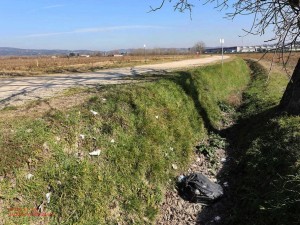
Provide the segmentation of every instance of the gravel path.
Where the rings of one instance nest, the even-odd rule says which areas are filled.
[[[152,65],[145,65],[129,68],[121,68],[102,70],[93,73],[73,74],[57,74],[33,77],[2,78],[0,78],[0,109],[6,106],[13,105],[20,105],[24,103],[24,101],[31,100],[35,100],[48,98],[67,88],[77,86],[86,86],[100,84],[102,85],[107,84],[117,84],[129,81],[123,80],[123,76],[133,76],[148,72],[155,72],[163,70],[166,71],[198,66],[222,60],[220,56],[212,56],[210,57],[179,61],[160,64]],[[230,57],[224,56],[224,60]]]
[[[172,190],[167,190],[164,197],[164,201],[161,206],[160,211],[161,213],[158,219],[156,224],[159,225],[213,225],[222,224],[222,215],[216,209],[212,214],[211,210],[206,210],[206,206],[200,203],[191,203],[182,199],[178,194],[177,190],[175,188]],[[201,173],[207,177],[212,181],[216,183],[220,183],[217,179],[216,175],[220,172],[223,167],[223,164],[221,159],[226,157],[225,149],[217,149],[216,156],[218,161],[216,171],[211,170],[209,160],[201,154],[195,154],[194,161],[188,170],[185,175],[188,175],[192,173]],[[219,208],[218,203],[211,204]],[[224,185],[221,182],[222,187]]]

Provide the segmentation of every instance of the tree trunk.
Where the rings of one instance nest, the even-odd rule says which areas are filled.
[[[300,59],[299,59],[297,64],[290,81],[287,86],[279,105],[279,110],[285,112],[286,112],[291,115],[300,115]]]

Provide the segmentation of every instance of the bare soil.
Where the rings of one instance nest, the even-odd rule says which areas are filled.
[[[199,66],[219,61],[221,60],[221,56],[215,56],[217,55],[209,57],[178,61],[159,64],[137,66],[133,67],[109,69],[88,73],[64,74],[55,74],[40,76],[5,78],[0,78],[0,109],[9,106],[19,106],[31,100],[41,100],[50,98],[60,93],[64,90],[73,87],[89,87],[97,85],[118,84],[129,82],[133,82],[133,80],[125,80],[124,78],[129,76],[134,77],[140,74],[147,73],[154,73],[173,70]],[[230,58],[229,56],[225,56],[224,59]]]

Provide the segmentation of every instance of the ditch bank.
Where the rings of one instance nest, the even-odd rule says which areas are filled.
[[[235,59],[223,65],[219,64],[193,69],[189,71],[176,72],[161,76],[143,75],[143,79],[151,82],[94,88],[88,91],[94,95],[82,104],[66,109],[51,109],[39,116],[28,115],[18,118],[0,121],[0,149],[1,153],[0,166],[0,204],[0,223],[9,224],[150,224],[155,222],[167,187],[174,187],[175,177],[185,171],[193,160],[195,145],[207,137],[208,131],[217,131],[230,122],[221,109],[227,105],[236,106],[240,104],[240,97],[250,79],[248,67],[242,59]],[[15,109],[7,109],[13,114]]]

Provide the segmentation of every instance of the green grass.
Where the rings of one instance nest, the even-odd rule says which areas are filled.
[[[0,196],[3,206],[0,216],[4,224],[29,224],[41,222],[53,224],[116,224],[120,222],[127,224],[145,224],[154,223],[164,191],[168,185],[172,184],[173,178],[187,167],[194,153],[194,144],[208,134],[205,125],[214,129],[218,128],[222,119],[219,102],[229,102],[231,96],[240,94],[246,86],[249,80],[248,68],[242,60],[237,59],[224,64],[224,73],[220,64],[183,72],[168,74],[153,82],[112,86],[108,86],[100,90],[94,89],[94,96],[82,105],[66,110],[50,110],[45,114],[35,118],[25,118],[0,122],[0,170],[3,180],[0,184]],[[16,207],[31,209],[37,207],[45,198],[45,193],[52,191],[51,201],[46,206],[46,211],[54,216],[40,217],[25,216],[19,217],[9,216],[9,208]],[[101,155],[92,157],[87,154],[96,149],[101,149]],[[30,172],[35,176],[30,180],[26,180],[25,177]],[[179,169],[174,171],[171,164],[176,164]],[[99,115],[93,115],[90,110],[96,111]],[[85,135],[84,140],[79,136]]]
[[[253,80],[244,94],[245,103],[240,110],[240,118],[237,125],[234,129],[235,136],[231,146],[235,149],[239,149],[232,154],[238,162],[237,167],[234,167],[231,176],[235,176],[235,183],[232,196],[234,197],[234,205],[231,210],[231,217],[228,218],[227,224],[265,225],[299,224],[300,200],[300,194],[299,190],[300,184],[300,117],[296,117],[278,114],[276,109],[288,81],[285,74],[271,73],[269,81],[267,83],[267,72],[256,62],[250,61],[249,64],[253,71]]]

